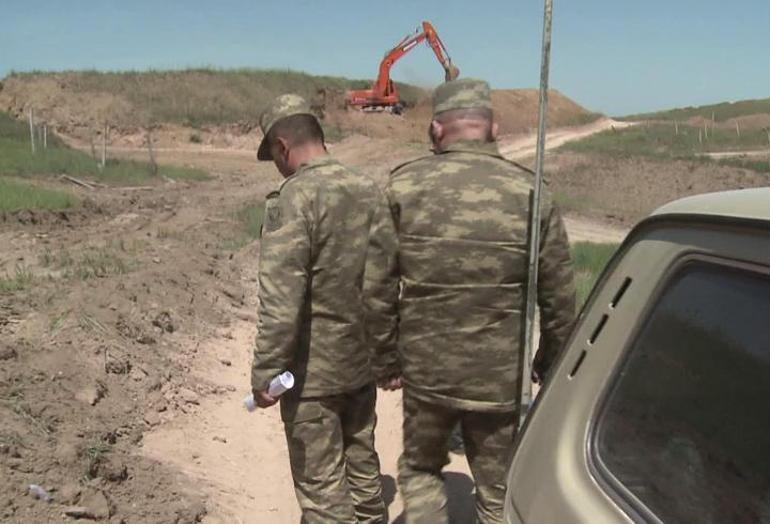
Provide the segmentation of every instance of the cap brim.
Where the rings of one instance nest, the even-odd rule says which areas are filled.
[[[257,154],[257,159],[260,161],[268,161],[273,160],[268,143],[268,142],[265,136],[261,142]]]

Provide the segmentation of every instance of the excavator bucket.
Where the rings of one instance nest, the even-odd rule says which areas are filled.
[[[448,67],[445,70],[445,81],[448,82],[454,80],[458,78],[460,74],[459,68],[450,63]]]

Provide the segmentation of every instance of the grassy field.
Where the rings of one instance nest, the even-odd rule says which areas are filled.
[[[201,170],[171,166],[158,166],[158,174],[153,174],[149,164],[135,161],[109,160],[104,168],[100,169],[96,161],[87,154],[69,148],[53,135],[49,134],[47,149],[38,148],[36,155],[31,152],[28,127],[25,123],[14,120],[4,113],[0,113],[0,210],[7,211],[22,209],[60,209],[74,206],[77,200],[67,193],[38,187],[24,182],[23,178],[54,176],[64,174],[96,180],[103,183],[121,185],[137,185],[148,182],[157,177],[164,177],[172,179],[201,180],[208,178],[207,174]]]
[[[734,102],[729,102],[700,106],[691,106],[663,111],[650,113],[630,115],[619,119],[633,121],[652,120],[660,120],[683,121],[696,117],[701,117],[705,119],[713,119],[717,122],[722,122],[733,118],[758,114],[770,114],[770,98],[764,99],[745,100]]]
[[[584,304],[598,278],[606,265],[617,249],[619,244],[605,243],[577,242],[572,247],[572,253],[574,262],[576,277],[577,299],[579,307]]]
[[[726,158],[717,160],[718,164],[750,170],[760,173],[765,173],[770,174],[770,161],[747,158]]]
[[[657,123],[646,125],[639,125],[618,130],[609,130],[562,146],[560,150],[584,153],[597,153],[617,157],[644,156],[668,159],[675,158],[691,159],[700,153],[719,151],[738,151],[768,148],[768,134],[762,130],[747,130],[738,135],[734,129],[709,129],[707,137],[703,129],[684,125],[678,125],[678,134],[673,124]]]
[[[26,209],[51,210],[57,210],[71,208],[77,204],[77,199],[68,193],[33,186],[27,183],[0,177],[0,211],[16,211]]]
[[[330,94],[341,94],[348,89],[369,87],[372,80],[352,80],[339,77],[319,76],[288,70],[270,70],[242,69],[224,70],[204,68],[173,71],[104,72],[88,71],[49,73],[45,72],[13,73],[6,79],[11,83],[16,79],[28,82],[50,78],[54,79],[73,95],[91,94],[112,95],[114,99],[107,109],[117,114],[115,120],[136,125],[144,125],[149,122],[163,122],[194,126],[250,121],[256,122],[267,103],[280,94],[291,92],[300,94],[311,100],[319,96],[319,89],[325,89]],[[398,84],[400,95],[409,104],[415,103],[423,94],[421,89],[405,84]],[[376,73],[373,63],[372,75]]]

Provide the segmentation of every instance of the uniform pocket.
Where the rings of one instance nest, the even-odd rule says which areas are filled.
[[[319,401],[315,400],[309,400],[285,398],[281,400],[280,407],[282,421],[286,424],[296,425],[296,424],[313,422],[322,420],[325,412]]]

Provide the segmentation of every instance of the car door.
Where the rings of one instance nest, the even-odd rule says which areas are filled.
[[[631,233],[601,277],[578,320],[573,334],[519,437],[509,476],[505,518],[508,523],[719,522],[770,523],[770,264],[770,228],[767,220],[676,213],[649,218]]]

